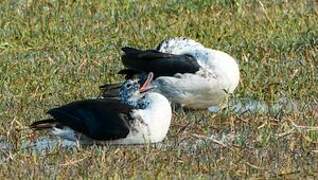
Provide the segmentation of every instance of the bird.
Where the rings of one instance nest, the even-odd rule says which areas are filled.
[[[157,87],[156,90],[168,98],[174,104],[178,104],[185,108],[194,109],[220,109],[226,105],[227,97],[234,92],[239,83],[240,77],[239,66],[237,60],[232,57],[228,54],[224,52],[205,47],[200,43],[192,39],[181,37],[164,39],[155,49],[142,50],[129,47],[123,47],[122,50],[124,52],[121,58],[122,62],[125,68],[118,72],[125,75],[126,79],[132,78],[139,74],[141,76],[149,72],[154,72],[154,78],[153,84]],[[106,97],[115,92],[116,87],[111,85],[105,85],[101,87],[102,91],[102,96]],[[110,94],[110,88],[112,91]]]
[[[63,139],[77,142],[80,144],[140,144],[161,142],[166,136],[171,122],[172,114],[170,103],[163,95],[153,91],[154,87],[150,84],[153,78],[153,73],[149,73],[145,81],[141,86],[138,81],[129,79],[123,83],[120,89],[120,99],[106,98],[99,98],[76,101],[56,108],[50,109],[47,113],[53,118],[33,122],[30,126],[34,131],[48,129],[55,135]]]

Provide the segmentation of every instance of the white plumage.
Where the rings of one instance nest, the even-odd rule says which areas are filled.
[[[233,92],[238,85],[240,76],[239,67],[235,59],[226,53],[220,51],[207,48],[201,44],[193,40],[184,38],[173,38],[162,42],[157,49],[161,52],[179,55],[184,54],[192,55],[197,61],[200,66],[200,70],[198,72],[194,73],[175,74],[174,76],[163,76],[159,77],[154,81],[161,93],[162,93],[173,102],[189,108],[199,109],[213,107],[221,107],[228,94]]]
[[[153,92],[146,94],[146,97],[150,102],[149,106],[145,109],[139,109],[134,111],[132,115],[136,120],[130,132],[126,138],[110,142],[112,144],[135,144],[154,143],[161,142],[166,135],[169,129],[172,116],[172,112],[171,107],[169,101],[165,97],[158,93]]]

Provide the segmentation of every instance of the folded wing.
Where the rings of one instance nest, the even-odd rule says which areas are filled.
[[[125,52],[122,56],[122,61],[124,65],[128,68],[119,72],[121,73],[129,75],[140,72],[154,72],[155,77],[162,76],[172,76],[178,73],[194,73],[198,71],[200,67],[196,60],[193,56],[185,54],[181,55],[177,55],[165,53],[160,52],[156,50],[140,50],[128,47],[121,48]]]
[[[131,119],[130,114],[132,107],[128,105],[120,103],[118,100],[112,100],[92,99],[90,100],[86,100],[74,102],[60,107],[49,110],[48,113],[52,116],[54,120],[45,120],[36,122],[31,125],[31,127],[37,129],[41,129],[41,125],[44,128],[48,126],[47,124],[51,122],[57,127],[61,127],[66,126],[91,138],[97,140],[111,140],[115,139],[124,138],[128,135],[129,131],[129,120]]]

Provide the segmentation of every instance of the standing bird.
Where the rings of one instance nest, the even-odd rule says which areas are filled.
[[[81,144],[132,144],[154,143],[162,141],[168,132],[172,115],[170,103],[163,95],[152,91],[151,82],[153,78],[153,73],[149,73],[142,87],[136,80],[128,80],[120,87],[119,99],[107,98],[101,98],[78,101],[49,110],[48,114],[52,116],[52,119],[37,121],[29,126],[35,130],[50,129],[53,134],[65,139],[73,141],[77,141]]]
[[[234,58],[223,52],[204,47],[203,45],[193,40],[185,38],[173,38],[162,41],[155,50],[139,50],[134,48],[126,47],[122,48],[124,53],[122,56],[122,62],[126,69],[121,70],[119,74],[125,74],[128,79],[135,75],[149,72],[153,72],[155,77],[153,84],[157,87],[157,91],[167,97],[171,102],[188,108],[195,109],[216,108],[220,109],[224,104],[227,96],[235,90],[239,83],[240,74],[238,64]],[[103,96],[108,96],[111,94],[106,87],[111,87],[105,84],[103,91]]]

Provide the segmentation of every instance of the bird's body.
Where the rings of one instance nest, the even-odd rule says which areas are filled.
[[[182,106],[194,109],[202,109],[216,106],[221,107],[229,93],[233,93],[239,82],[239,68],[236,60],[229,55],[220,51],[207,48],[201,44],[193,40],[184,38],[171,38],[160,43],[156,50],[139,50],[132,48],[123,48],[124,54],[122,57],[122,61],[126,68],[126,69],[119,72],[127,75],[128,78],[137,73],[148,72],[153,72],[156,78],[152,83],[157,86],[157,90],[169,99],[173,103],[182,105]]]
[[[151,102],[147,109],[143,109],[133,110],[131,116],[135,119],[134,124],[131,129],[128,135],[124,139],[120,139],[107,143],[116,144],[135,144],[152,143],[161,142],[167,134],[169,128],[172,115],[170,104],[168,100],[163,96],[154,92],[147,94],[147,95]]]
[[[103,99],[93,99],[78,101],[56,108],[49,110],[48,113],[54,118],[35,122],[30,127],[34,129],[51,129],[53,134],[65,139],[73,141],[77,141],[82,144],[90,144],[94,143],[103,144],[135,144],[154,143],[162,141],[168,132],[172,115],[169,101],[165,97],[158,93],[154,92],[146,92],[140,93],[139,83],[137,89],[132,89],[136,83],[132,84],[125,83],[121,89],[120,99],[105,98]],[[130,89],[130,92],[125,91]]]

